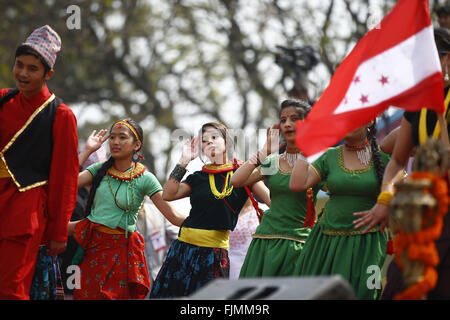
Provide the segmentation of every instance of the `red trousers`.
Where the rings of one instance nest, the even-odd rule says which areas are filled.
[[[39,229],[33,234],[29,234],[21,236],[0,239],[0,300],[29,300],[29,293],[37,258],[37,254],[44,230]]]
[[[47,219],[45,212],[47,204],[47,186],[37,187],[24,192],[19,192],[12,179],[0,178],[0,299],[4,300],[17,299],[29,299],[29,292],[33,276],[39,247],[46,227]]]

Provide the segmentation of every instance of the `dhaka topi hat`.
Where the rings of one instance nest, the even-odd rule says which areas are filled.
[[[22,45],[28,46],[37,51],[46,62],[50,68],[53,68],[57,55],[61,48],[61,40],[59,35],[49,26],[45,24],[45,26],[35,29]]]

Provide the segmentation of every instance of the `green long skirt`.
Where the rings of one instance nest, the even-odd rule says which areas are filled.
[[[308,276],[331,275],[339,274],[351,284],[355,292],[356,298],[367,300],[378,299],[381,293],[382,281],[381,271],[386,255],[387,238],[386,233],[374,232],[363,235],[340,236],[322,234],[323,226],[319,222],[313,229],[306,243],[296,264],[294,273],[303,276]]]
[[[248,250],[242,267],[240,273],[240,278],[261,277],[290,276],[296,276],[295,264],[299,257],[303,247],[304,243],[292,240],[280,239],[267,239],[253,238]]]

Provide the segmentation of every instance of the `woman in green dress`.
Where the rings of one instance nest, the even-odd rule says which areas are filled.
[[[254,234],[241,269],[240,277],[259,277],[290,276],[295,275],[294,264],[297,259],[314,222],[313,211],[307,220],[307,192],[298,193],[289,190],[289,182],[292,168],[296,160],[302,156],[295,144],[296,121],[305,119],[310,106],[303,101],[293,100],[286,100],[281,103],[280,122],[268,129],[267,141],[260,152],[241,166],[232,177],[231,182],[236,188],[251,184],[264,179],[270,191],[271,202],[270,209],[264,212],[261,221]],[[286,152],[278,154],[280,146],[277,142],[279,135],[279,130],[286,141]],[[310,193],[310,198],[314,197]]]
[[[362,234],[362,230],[354,229],[353,224],[354,218],[353,213],[371,208],[377,200],[383,175],[384,168],[390,158],[377,148],[375,123],[372,122],[347,134],[344,145],[330,148],[315,161],[311,165],[302,160],[297,161],[294,168],[290,183],[291,190],[298,191],[304,190],[320,183],[326,183],[330,198],[327,202],[323,211],[312,231],[296,264],[295,269],[298,274],[304,276],[341,274],[351,284],[358,299],[377,299],[381,291],[381,269],[384,262],[387,242],[387,236],[379,231],[379,226],[374,227],[366,234]]]

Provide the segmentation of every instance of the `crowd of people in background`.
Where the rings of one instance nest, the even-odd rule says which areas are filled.
[[[400,270],[395,262],[390,262],[384,287],[369,288],[367,268],[374,265],[382,269],[389,254],[388,245],[390,237],[387,221],[390,212],[387,195],[394,193],[394,184],[405,178],[405,168],[413,148],[419,144],[421,112],[406,112],[399,127],[382,141],[377,141],[375,120],[347,134],[342,144],[330,148],[310,164],[296,144],[296,123],[305,119],[312,106],[306,101],[288,98],[279,103],[279,120],[267,129],[266,143],[248,159],[235,159],[233,139],[227,126],[217,121],[205,123],[194,137],[183,144],[181,156],[164,185],[140,161],[145,135],[139,124],[130,118],[115,121],[108,130],[94,131],[84,143],[84,147],[79,153],[76,118],[70,108],[48,90],[47,83],[54,75],[54,64],[61,47],[61,38],[49,25],[34,30],[16,50],[12,73],[17,89],[0,89],[0,245],[0,299],[153,299],[188,297],[216,278],[290,277],[340,275],[349,282],[358,299],[390,299],[404,288]],[[438,284],[428,297],[435,299],[450,299],[450,215],[446,215],[441,238],[436,241],[440,258]],[[450,27],[450,5],[437,10],[440,27],[433,32],[441,63],[445,92],[445,104],[449,103]],[[437,121],[436,114],[430,111],[426,116],[426,136],[433,134]],[[320,190],[328,194],[329,199],[320,211],[315,212],[317,195]],[[172,202],[185,198],[190,202],[189,214],[180,212]],[[68,286],[70,275],[67,271],[72,265],[79,271],[78,286]],[[197,157],[204,163],[201,169],[191,173],[185,168]],[[109,155],[105,153],[104,144],[109,146]]]

